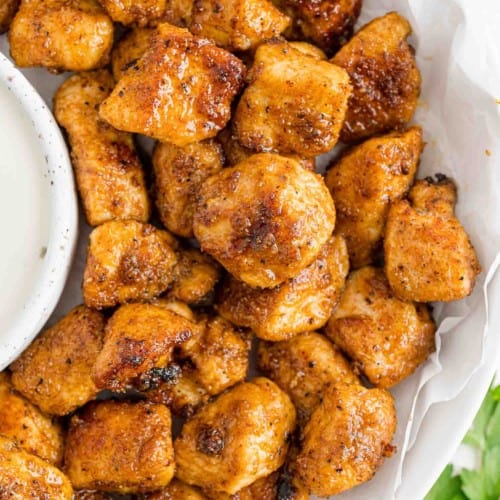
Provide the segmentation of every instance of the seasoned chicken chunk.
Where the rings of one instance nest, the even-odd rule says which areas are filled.
[[[176,349],[175,356],[176,365],[172,365],[164,374],[164,380],[156,387],[146,393],[146,397],[152,401],[165,403],[176,413],[184,416],[191,415],[201,404],[206,402],[209,398],[245,379],[249,365],[250,341],[223,318],[216,316],[202,316],[197,321],[197,327],[190,338]]]
[[[218,491],[202,490],[208,500],[281,500],[299,500],[299,498],[287,496],[279,496],[279,489],[280,471],[276,471],[269,475],[261,478],[232,495]],[[303,500],[309,500],[308,496]]]
[[[294,160],[273,154],[257,154],[231,168],[227,168],[206,180],[199,192],[199,197],[193,225],[194,233],[201,245],[202,250],[210,254],[238,279],[252,286],[273,287],[294,276],[314,261],[331,234],[335,223],[335,211],[333,201],[321,177],[304,169]]]
[[[73,500],[112,500],[113,498],[110,493],[100,491],[96,490],[78,490],[74,492]]]
[[[276,470],[283,464],[288,447],[287,439],[295,427],[295,410],[287,395],[268,379],[257,378],[249,382],[239,384],[206,405],[191,419],[184,426],[180,435],[174,443],[177,470],[176,476],[186,483],[232,494]]]
[[[104,345],[96,360],[92,374],[94,382],[98,388],[111,390],[115,392],[125,391],[130,386],[140,385],[142,377],[148,377],[150,372],[158,368],[163,368],[171,361],[173,349],[187,340],[193,333],[195,325],[190,321],[172,311],[166,306],[159,302],[155,304],[130,304],[124,305],[117,309],[106,325],[105,330]]]
[[[383,389],[367,389],[359,385],[335,385],[326,390],[323,400],[313,413],[304,430],[302,447],[293,466],[296,481],[306,487],[311,494],[325,497],[338,494],[346,490],[371,479],[374,474],[383,462],[384,457],[392,454],[393,448],[390,444],[394,434],[396,425],[396,416],[393,399],[390,393]]]
[[[134,66],[137,62],[152,45],[152,40],[155,30],[147,28],[134,28],[126,33],[115,45],[111,53],[111,63],[112,73],[115,81],[118,81],[126,73],[127,69]]]
[[[480,267],[476,254],[465,230],[454,215],[454,208],[456,201],[456,187],[451,180],[443,176],[438,176],[436,183],[431,178],[417,181],[409,194],[409,201],[403,200],[393,204],[388,215],[384,244],[385,258],[385,270],[391,287],[401,298],[421,302],[458,300],[467,296],[472,292]]]
[[[175,244],[172,236],[165,231],[161,231],[150,225],[134,221],[111,221],[96,228],[91,232],[83,283],[83,294],[85,302],[88,306],[98,309],[136,300],[146,300],[154,298],[167,289],[173,278],[173,268],[177,260],[171,245]]]
[[[71,418],[65,453],[65,469],[74,487],[81,489],[95,489],[118,492],[122,494],[155,491],[167,485],[173,477],[175,467],[171,431],[171,416],[168,408],[162,405],[145,402],[135,403],[109,400],[91,403]]]
[[[0,434],[0,499],[47,499],[72,500],[73,492],[71,484],[67,477],[59,470],[45,461],[19,448],[10,440]]]
[[[148,25],[154,25],[161,19],[165,12],[167,0],[98,0],[107,12],[113,21],[118,22],[126,26],[133,25],[140,27],[144,27]]]
[[[305,38],[329,53],[334,52],[351,37],[354,25],[361,11],[362,0],[273,0],[276,5],[293,19],[292,38]]]
[[[290,24],[290,19],[276,8],[269,0],[196,0],[194,4],[193,17],[190,29],[193,33],[213,40],[219,45],[231,51],[243,51],[255,48],[260,43],[264,40],[279,36]]]
[[[214,137],[226,124],[230,117],[230,106],[233,99],[242,87],[245,70],[243,63],[230,53],[201,38],[193,36],[186,30],[167,24],[160,24],[153,35],[151,48],[121,77],[112,93],[101,105],[99,110],[101,117],[118,129],[139,133],[180,146]]]
[[[346,239],[352,267],[358,268],[373,262],[382,245],[382,239],[390,203],[401,199],[408,191],[413,181],[423,146],[421,127],[413,127],[404,132],[394,132],[384,136],[371,139],[347,151],[333,166],[327,173],[325,181],[335,202],[337,217],[335,231]]]
[[[190,144],[186,146],[180,147],[170,143],[158,143],[155,148],[153,156],[153,166],[155,177],[156,204],[161,219],[166,228],[178,235],[189,238],[193,236],[193,218],[198,191],[204,181],[221,170],[224,163],[224,157],[221,145],[212,139],[203,142]]]
[[[249,84],[238,103],[234,118],[234,127],[240,144],[255,151],[268,152],[293,153],[304,156],[313,156],[327,152],[336,144],[344,119],[351,88],[348,75],[344,69],[306,54],[282,40],[273,40],[259,46],[256,52],[253,66],[248,75]]]
[[[16,13],[20,3],[20,0],[3,0],[0,4],[0,34],[8,30],[11,23]]]
[[[407,44],[406,39],[412,31],[407,20],[395,12],[391,12],[373,20],[358,31],[351,40],[338,51],[331,61],[346,70],[349,74],[353,88],[340,138],[345,142],[355,141],[371,135],[404,126],[411,118],[415,110],[420,92],[421,77],[413,55],[413,49]]]
[[[96,0],[22,0],[20,7],[10,27],[9,38],[11,55],[19,67],[42,66],[52,70],[85,71],[105,66],[109,61],[109,56],[113,41],[113,23]]]
[[[177,26],[182,27],[190,27],[192,20],[192,16],[193,6],[194,0],[166,0],[166,10],[164,14],[164,21]]]
[[[391,289],[383,271],[374,267],[364,267],[350,274],[347,281],[345,290],[340,301],[327,325],[326,333],[354,362],[355,367],[367,377],[376,386],[386,388],[391,387],[413,373],[418,366],[434,351],[434,336],[436,328],[426,304],[418,304],[397,298]]]
[[[174,478],[167,487],[157,492],[144,495],[142,500],[207,500],[206,498],[198,488],[189,485],[179,480]]]
[[[46,413],[54,415],[66,415],[95,397],[98,392],[90,376],[91,369],[102,346],[103,339],[104,319],[100,313],[83,306],[77,306],[55,325],[43,331],[11,366],[12,374],[12,384],[20,393]]]
[[[303,41],[292,41],[288,44],[302,53],[313,57],[318,60],[326,60],[327,58],[326,54],[317,46]]]
[[[62,428],[56,420],[44,414],[35,406],[18,393],[13,387],[7,372],[2,372],[0,376],[0,434],[13,441],[25,450],[56,466],[61,465],[64,445]]]
[[[66,129],[71,147],[71,156],[80,196],[82,200],[88,223],[93,226],[112,220],[132,219],[145,222],[149,219],[150,207],[142,167],[136,151],[132,135],[115,129],[101,119],[98,114],[98,106],[109,94],[114,86],[114,79],[106,69],[74,75],[64,82],[54,96],[54,113],[59,124]]]
[[[315,261],[297,275],[274,288],[268,289],[253,288],[246,284],[231,277],[227,277],[219,292],[215,307],[221,315],[237,325],[251,328],[257,336],[263,339],[275,341],[284,340],[303,332],[310,331],[322,327],[328,319],[341,294],[349,268],[347,249],[342,236],[332,237],[323,247]]]
[[[297,410],[299,422],[303,423],[307,422],[312,412],[322,400],[325,390],[332,385],[339,383],[357,384],[359,380],[352,370],[348,362],[341,353],[338,348],[322,335],[314,331],[297,336],[290,340],[276,343],[260,342],[258,352],[258,368],[289,395]]]

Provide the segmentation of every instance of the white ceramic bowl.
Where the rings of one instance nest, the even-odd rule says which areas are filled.
[[[70,268],[77,235],[77,205],[72,170],[66,146],[54,118],[46,104],[32,86],[0,51],[0,282],[0,370],[7,366],[27,347],[43,326],[55,307],[61,294]]]

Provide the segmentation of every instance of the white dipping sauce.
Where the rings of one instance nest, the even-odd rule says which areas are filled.
[[[21,106],[7,88],[4,82],[0,81],[0,309],[0,338],[2,332],[8,331],[25,305],[41,270],[48,243],[48,183],[43,178],[47,168],[44,156],[37,140],[35,129]]]

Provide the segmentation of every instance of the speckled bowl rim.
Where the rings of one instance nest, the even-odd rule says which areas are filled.
[[[33,286],[20,314],[8,331],[0,332],[0,370],[9,365],[32,341],[42,328],[54,309],[62,293],[71,266],[78,233],[78,219],[77,200],[72,169],[66,145],[59,128],[48,106],[20,71],[0,51],[0,79],[22,107],[33,127],[34,138],[39,144],[46,163],[40,167],[46,169],[41,181],[47,183],[46,190],[49,194],[48,207],[48,244],[41,269],[34,281]]]

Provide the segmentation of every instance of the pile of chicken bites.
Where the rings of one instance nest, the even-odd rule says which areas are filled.
[[[2,12],[9,36],[12,57],[19,66],[43,66],[52,71],[74,71],[54,95],[54,113],[68,140],[80,198],[91,231],[83,280],[83,303],[39,336],[0,377],[0,498],[103,499],[126,493],[142,499],[288,500],[335,495],[371,479],[385,459],[397,451],[392,443],[397,414],[389,389],[413,373],[434,350],[435,325],[428,302],[458,300],[470,294],[480,267],[469,238],[454,214],[457,192],[452,180],[442,175],[416,180],[420,154],[424,146],[421,127],[408,125],[417,105],[422,80],[409,43],[410,23],[394,11],[375,19],[353,33],[362,0],[170,0],[23,0]],[[315,157],[331,150],[339,141],[341,150],[323,176],[316,173]],[[136,133],[157,140],[151,159],[136,144]]]

